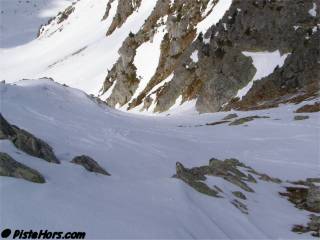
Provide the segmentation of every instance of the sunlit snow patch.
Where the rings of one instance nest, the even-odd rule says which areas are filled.
[[[192,53],[190,57],[191,58],[193,62],[197,63],[199,59],[198,58],[198,50],[196,50],[193,52]]]
[[[218,1],[218,2],[214,7],[210,14],[203,20],[197,25],[197,35],[201,32],[205,33],[209,27],[210,27],[215,24],[217,24],[222,17],[223,17],[226,12],[230,7],[232,3],[232,0],[225,0],[221,1]]]
[[[251,81],[243,88],[239,90],[236,96],[242,99],[242,97],[246,95],[253,85],[253,82],[260,79],[265,77],[271,74],[277,66],[282,67],[285,61],[285,60],[289,54],[290,53],[281,55],[278,49],[277,51],[271,52],[242,52],[245,56],[250,57],[252,58],[253,62],[253,64],[257,70],[255,75]]]
[[[134,59],[134,64],[137,69],[137,74],[141,79],[139,85],[132,98],[133,99],[137,97],[143,90],[145,88],[155,72],[158,65],[159,60],[160,56],[160,48],[161,42],[165,33],[165,27],[163,26],[158,29],[152,40],[142,44],[137,50],[136,55]]]
[[[317,13],[316,12],[317,7],[316,3],[313,3],[313,6],[308,12],[311,16],[316,17]]]

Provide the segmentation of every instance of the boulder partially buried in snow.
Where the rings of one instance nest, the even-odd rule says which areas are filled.
[[[235,198],[229,202],[245,214],[249,213],[246,204],[242,202],[247,200],[246,195],[239,190],[251,193],[255,192],[253,188],[259,181],[263,181],[275,184],[278,184],[282,182],[280,179],[271,177],[263,173],[261,173],[233,158],[222,160],[211,158],[208,165],[198,167],[188,168],[184,167],[180,162],[176,162],[176,173],[173,177],[180,179],[200,193],[215,197],[226,197],[228,200],[231,192]],[[222,189],[212,183],[209,179],[213,177],[218,177],[232,184],[234,188],[238,188],[238,191],[232,191],[226,194],[227,189]]]
[[[320,102],[316,102],[313,104],[307,104],[299,108],[294,112],[298,113],[306,113],[319,112],[320,110]]]
[[[15,160],[9,155],[5,153],[0,152],[0,176],[4,176],[18,178],[25,179],[25,180],[37,183],[45,183],[45,180],[43,176],[37,171],[27,166],[20,163]]]
[[[320,182],[320,178],[310,178],[305,181],[300,180],[296,182],[292,182],[293,185],[289,186],[286,187],[286,192],[280,192],[280,195],[287,197],[288,201],[289,201],[294,204],[297,208],[306,210],[311,212],[320,213],[320,188],[317,184]]]
[[[52,148],[48,144],[42,140],[36,137],[30,133],[16,126],[12,125],[3,117],[0,112],[0,139],[7,139],[11,141],[17,148],[30,155],[36,157],[43,159],[49,162],[56,163],[60,163],[60,162],[55,155]]]
[[[93,159],[91,157],[84,155],[80,155],[82,156],[76,156],[71,162],[75,164],[81,165],[82,166],[87,170],[91,172],[93,172],[101,174],[110,176],[110,174],[103,168]]]
[[[316,237],[320,237],[320,216],[317,216],[313,214],[312,213],[309,217],[309,221],[306,226],[302,225],[295,225],[292,229],[293,232],[301,233],[305,233],[310,232],[312,236]]]

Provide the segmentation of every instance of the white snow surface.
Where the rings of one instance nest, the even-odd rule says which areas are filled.
[[[132,99],[135,99],[145,88],[152,77],[155,73],[158,66],[160,55],[160,46],[163,38],[166,32],[165,27],[161,25],[151,40],[147,42],[142,44],[137,50],[136,55],[133,62],[137,69],[137,76],[141,78],[138,87],[133,96]]]
[[[283,105],[278,108],[248,112],[236,112],[241,117],[256,115],[271,117],[250,122],[246,126],[204,126],[209,122],[219,121],[230,112],[199,115],[195,109],[195,100],[182,103],[182,97],[177,98],[175,105],[167,112],[154,115],[135,115],[114,110],[96,102],[83,92],[97,94],[107,73],[118,58],[118,49],[130,32],[137,33],[157,1],[143,1],[138,11],[134,12],[122,26],[106,38],[106,32],[115,14],[118,0],[113,1],[109,16],[105,21],[101,21],[107,4],[106,0],[84,0],[78,1],[74,12],[61,24],[52,23],[45,34],[39,39],[33,40],[39,26],[71,2],[67,0],[39,0],[35,1],[1,0],[1,9],[7,10],[1,15],[0,78],[8,83],[0,83],[0,111],[8,121],[32,133],[52,146],[61,164],[52,164],[26,154],[17,149],[8,140],[0,140],[0,151],[10,154],[14,159],[41,172],[46,180],[46,184],[37,184],[14,178],[0,177],[0,225],[13,229],[61,231],[85,231],[88,239],[122,238],[173,239],[205,238],[209,239],[286,239],[311,238],[308,234],[297,235],[291,231],[293,224],[306,224],[309,212],[299,210],[277,193],[288,183],[276,184],[261,182],[250,185],[256,193],[246,193],[249,215],[243,214],[229,202],[233,199],[230,191],[241,190],[220,178],[209,177],[206,182],[210,185],[216,185],[224,190],[223,198],[214,198],[198,193],[181,181],[171,177],[175,172],[175,164],[178,160],[187,167],[206,165],[211,157],[222,159],[234,157],[259,171],[284,180],[295,180],[319,176],[320,113],[309,113],[310,118],[303,121],[293,121],[294,111],[307,102],[295,105]],[[136,93],[140,92],[153,74],[158,63],[159,46],[164,33],[159,31],[152,42],[145,43],[138,49],[135,61],[142,80]],[[271,74],[276,66],[282,67],[287,54],[280,56],[280,52],[266,53],[243,53],[252,58],[257,71],[252,81],[240,95],[245,95],[254,81]],[[197,33],[205,32],[212,24],[216,24],[230,7],[232,0],[220,0],[213,10],[197,27]],[[113,176],[109,177],[92,173],[70,162],[73,157],[84,154],[91,156]],[[173,73],[168,78],[153,88],[151,93],[171,80]],[[42,77],[53,77],[57,82],[67,84],[72,87],[66,87],[50,80]],[[38,80],[17,80],[30,78]],[[109,90],[103,97],[107,97]]]
[[[269,119],[258,119],[249,123],[247,127],[222,125],[195,127],[197,125],[220,120],[229,113],[199,114],[195,113],[163,115],[156,118],[120,112],[97,104],[81,91],[60,85],[47,79],[18,81],[15,85],[0,83],[1,103],[1,112],[8,121],[32,133],[52,146],[62,164],[51,164],[40,159],[32,157],[18,150],[7,140],[0,140],[1,151],[9,154],[18,161],[40,171],[46,179],[46,184],[37,184],[14,178],[0,177],[0,226],[6,226],[14,229],[62,231],[86,231],[88,239],[123,238],[171,238],[176,239],[199,238],[222,239],[286,239],[311,238],[308,234],[297,235],[289,230],[295,224],[307,223],[308,213],[297,209],[285,199],[280,197],[278,192],[284,190],[283,185],[261,182],[250,185],[256,193],[246,193],[249,215],[243,214],[230,203],[231,197],[230,192],[237,188],[221,179],[210,177],[207,183],[216,185],[224,190],[223,198],[214,198],[198,193],[181,181],[171,177],[175,172],[175,164],[178,160],[187,167],[205,165],[213,157],[221,159],[234,157],[259,171],[284,180],[295,180],[310,177],[319,177],[319,113],[308,114],[311,118],[303,121],[293,121],[294,111],[304,103],[296,105],[284,105],[278,108],[251,112],[237,112],[240,117],[254,115],[269,116]],[[109,177],[95,174],[69,162],[75,155],[88,154],[113,175]]]
[[[72,3],[73,0],[35,0],[31,1],[23,0],[1,0],[0,3],[0,36],[0,48],[14,47],[34,40],[36,37],[41,24],[46,24],[48,20],[56,15],[59,11],[63,9],[67,6]]]
[[[308,12],[311,16],[316,17],[317,13],[316,11],[317,7],[316,3],[313,3],[313,6]]]
[[[191,58],[193,62],[197,63],[199,61],[198,54],[198,50],[194,50],[196,51],[193,51],[190,57]]]
[[[278,49],[277,51],[271,52],[242,52],[244,55],[252,58],[254,67],[256,68],[256,72],[252,80],[243,88],[239,90],[236,96],[242,99],[242,97],[246,95],[253,85],[253,81],[259,80],[271,74],[277,66],[282,67],[289,53],[281,55]]]
[[[220,0],[214,7],[210,14],[200,22],[198,23],[197,28],[197,35],[202,32],[204,34],[213,24],[217,24],[222,18],[226,12],[230,7],[232,3],[232,0]],[[209,3],[208,6],[210,3],[209,1]]]
[[[104,21],[101,20],[105,12],[107,0],[80,0],[75,5],[75,10],[65,21],[58,25],[53,22],[48,32],[42,37],[24,45],[8,49],[0,49],[0,79],[9,82],[14,82],[24,78],[31,78],[52,77],[58,82],[66,84],[72,87],[78,88],[88,93],[98,95],[100,89],[107,74],[107,70],[111,68],[118,58],[118,50],[121,46],[124,39],[129,35],[130,31],[134,33],[138,31],[155,6],[156,1],[143,1],[139,9],[133,13],[121,27],[117,29],[108,38],[106,35],[107,30],[116,12],[118,1],[113,2],[108,18]]]

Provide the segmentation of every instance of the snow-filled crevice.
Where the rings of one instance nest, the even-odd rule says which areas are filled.
[[[279,51],[279,50],[272,52],[245,52],[247,51],[242,52],[245,56],[250,57],[252,58],[254,67],[256,68],[256,72],[252,80],[245,87],[237,91],[236,97],[240,98],[241,99],[246,95],[253,85],[253,81],[259,80],[269,75],[273,72],[276,67],[282,67],[287,57],[290,53],[288,53],[281,55]]]
[[[202,32],[203,33],[205,33],[212,25],[217,24],[220,20],[225,14],[227,10],[229,10],[230,7],[232,3],[232,0],[220,0],[213,8],[210,14],[199,23],[198,22],[197,29],[197,35]]]
[[[137,49],[133,64],[135,65],[137,69],[136,71],[137,75],[140,80],[139,85],[132,98],[133,99],[137,97],[145,88],[152,77],[155,73],[158,66],[161,50],[160,46],[166,31],[165,30],[165,26],[161,26],[150,41],[144,43]]]

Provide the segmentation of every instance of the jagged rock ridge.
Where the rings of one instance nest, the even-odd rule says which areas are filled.
[[[256,107],[263,102],[279,99],[278,103],[285,96],[296,94],[314,94],[319,88],[319,28],[319,14],[312,17],[309,13],[314,1],[298,1],[294,2],[282,1],[242,1],[234,0],[230,8],[218,24],[213,26],[206,34],[197,36],[195,30],[198,22],[202,20],[204,11],[209,5],[209,1],[201,1],[197,5],[192,1],[175,1],[173,5],[165,1],[159,1],[143,27],[138,33],[128,36],[119,52],[120,57],[109,73],[104,84],[103,92],[107,91],[115,81],[115,86],[110,97],[106,101],[111,106],[128,104],[128,110],[143,103],[143,109],[148,109],[154,101],[156,106],[152,110],[161,112],[169,109],[176,101],[181,94],[182,102],[197,98],[196,108],[201,112],[211,112],[233,108],[247,109]],[[161,54],[156,72],[150,80],[145,88],[135,99],[131,99],[139,83],[133,61],[136,48],[151,38],[147,36],[141,41],[142,35],[152,35],[159,26],[154,23],[165,15],[166,32],[161,44]],[[282,68],[276,68],[275,72],[262,80],[256,82],[248,94],[240,101],[234,98],[238,90],[247,85],[253,77],[256,71],[251,58],[242,54],[243,51],[263,52],[279,50],[282,54],[289,53],[288,59]],[[173,72],[173,79],[155,91],[149,92],[153,87],[169,76]],[[189,57],[196,50],[198,54],[199,61],[195,62]],[[265,108],[271,106],[264,103]]]
[[[226,1],[210,0],[193,1],[173,0],[157,0],[151,13],[145,16],[145,21],[138,31],[130,32],[118,50],[119,57],[114,64],[108,71],[99,95],[109,106],[117,108],[147,110],[153,112],[165,112],[175,104],[181,104],[187,101],[196,100],[195,108],[200,112],[212,112],[233,109],[247,110],[278,106],[280,102],[293,101],[298,102],[309,97],[318,95],[319,87],[319,45],[320,39],[319,28],[319,1],[315,0],[298,1],[252,0],[245,1],[235,0]],[[105,25],[105,38],[111,37],[129,21],[131,16],[140,9],[147,0],[138,0],[122,1],[110,0],[105,2],[106,8],[100,22],[110,22],[109,26]],[[251,82],[258,69],[254,66],[252,57],[246,56],[243,52],[272,52],[276,51],[287,56],[282,67],[276,67],[272,73],[255,82],[246,95],[241,99],[237,97],[237,93]],[[158,62],[152,75],[146,79],[138,74],[139,70],[135,61],[140,47],[153,42],[156,37],[162,37],[158,47],[160,52]],[[51,23],[40,30],[40,38],[51,35],[58,31],[63,31],[65,19],[71,18],[77,3],[71,6],[57,16]],[[221,13],[221,5],[231,3],[231,5],[219,22],[210,22],[211,16]],[[205,29],[199,26],[206,20],[210,21]]]

